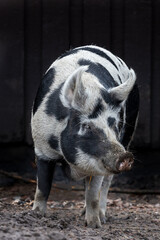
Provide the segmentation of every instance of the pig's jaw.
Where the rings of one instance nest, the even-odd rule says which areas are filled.
[[[73,165],[70,165],[71,169],[71,177],[75,180],[79,180],[83,179],[88,176],[103,176],[107,175],[108,177],[109,173],[108,174],[104,171],[92,171],[92,169],[88,169],[87,171],[82,168],[82,169]]]
[[[80,150],[78,156],[77,154],[76,159],[74,163],[70,163],[68,162],[70,166],[71,170],[71,175],[73,179],[82,179],[86,177],[87,176],[97,176],[97,175],[101,176],[105,176],[111,174],[110,171],[109,171],[105,168],[103,163],[101,159],[98,159],[88,155],[89,154],[86,154]],[[81,151],[81,155],[80,153]]]

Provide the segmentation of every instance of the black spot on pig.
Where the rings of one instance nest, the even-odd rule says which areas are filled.
[[[65,107],[63,105],[60,99],[60,93],[62,85],[59,88],[55,89],[51,95],[50,95],[46,104],[46,108],[45,112],[50,116],[55,116],[58,121],[62,120],[66,118],[68,114],[68,109]]]
[[[92,210],[93,209],[95,209],[93,210],[98,209],[99,205],[99,201],[97,200],[93,201],[91,201]]]
[[[79,130],[80,122],[80,114],[78,111],[74,110],[70,110],[69,115],[69,119],[67,125],[65,129],[61,134],[61,147],[63,154],[65,158],[68,162],[73,163],[75,162],[77,150],[76,149],[76,145],[78,134],[77,134]]]
[[[38,177],[38,187],[42,194],[42,197],[46,200],[47,200],[49,195],[52,183],[53,175],[53,174],[55,167],[56,162],[53,160],[48,161],[37,157],[37,163],[38,173],[37,171]],[[41,200],[43,199],[38,199]]]
[[[118,70],[118,68],[114,61],[107,55],[108,54],[103,51],[97,48],[87,47],[82,47],[84,48],[80,48],[80,50],[83,50],[91,52],[96,54],[106,59],[107,60]]]
[[[109,143],[107,140],[106,136],[103,131],[102,129],[97,128],[92,124],[90,124],[90,128],[86,132],[84,135],[80,136],[77,142],[77,147],[83,151],[83,152],[87,154],[98,158],[105,155],[107,153],[108,149]]]
[[[103,130],[97,128],[92,124],[94,123],[90,123],[90,126],[84,135],[79,135],[78,132],[80,128],[80,115],[81,115],[78,111],[72,110],[70,110],[70,113],[68,122],[67,126],[61,135],[61,148],[66,160],[74,164],[76,159],[77,149],[83,150],[82,151],[87,154],[98,158],[105,155],[107,152],[109,148],[109,144],[110,144],[107,140],[106,136],[103,131]]]
[[[122,84],[122,81],[118,73],[118,77],[121,84]]]
[[[79,65],[82,66],[87,66],[85,65],[89,66],[88,70],[86,71],[88,72],[95,76],[96,76],[96,77],[99,81],[106,89],[111,88],[117,86],[118,86],[118,85],[113,78],[107,69],[101,65],[102,64],[92,62],[88,60],[82,59],[81,58],[78,62]]]
[[[138,114],[139,108],[139,90],[137,84],[135,84],[133,88],[128,97],[126,104],[126,117],[125,130],[124,135],[121,141],[124,147],[127,147],[130,141],[135,129],[135,126]]]
[[[122,107],[119,113],[120,120],[118,125],[119,131],[121,131],[124,123],[124,110]]]
[[[105,102],[113,108],[118,108],[120,105],[121,101],[117,99],[107,91],[106,91],[102,89],[101,90],[101,94]]]
[[[33,114],[35,114],[35,113],[43,100],[45,96],[49,91],[49,89],[54,80],[55,73],[55,69],[54,68],[50,68],[43,78],[39,87],[37,93],[34,104],[33,109]]]
[[[108,117],[108,119],[107,119],[109,127],[113,127],[115,125],[116,121],[116,119],[112,117]]]
[[[95,106],[92,113],[87,117],[92,118],[97,118],[100,113],[101,115],[101,113],[104,109],[104,107],[102,103],[102,101],[103,100],[99,99],[97,104]]]
[[[73,49],[66,52],[59,57],[60,60],[61,58],[74,54],[75,54],[80,51],[82,50],[91,52],[102,57],[107,60],[118,70],[118,68],[114,61],[111,59],[112,58],[108,56],[107,53],[106,53],[103,51],[95,47],[96,48],[92,47],[82,47],[74,49]]]
[[[51,135],[48,141],[49,144],[52,149],[59,150],[58,139],[53,135]]]
[[[117,58],[121,64],[122,65],[124,65],[123,61],[118,57]]]
[[[109,127],[115,132],[117,139],[119,134],[119,133],[116,123],[116,119],[112,117],[110,117],[107,119]]]

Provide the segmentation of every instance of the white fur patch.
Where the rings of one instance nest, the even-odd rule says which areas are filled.
[[[100,175],[104,176],[106,174],[106,170],[103,165],[99,158],[97,159],[93,157],[88,154],[84,153],[81,149],[77,148],[76,161],[76,167],[77,171],[83,172],[87,176],[92,175],[90,176]]]

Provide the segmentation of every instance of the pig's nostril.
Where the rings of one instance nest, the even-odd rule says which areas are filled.
[[[131,153],[127,153],[125,154],[118,159],[120,160],[118,160],[116,165],[117,171],[121,172],[122,171],[127,171],[131,169],[134,161],[133,159],[133,155]]]
[[[119,164],[118,169],[119,171],[123,171],[130,170],[132,166],[133,162],[131,159],[125,159],[125,160],[119,163],[118,166]]]

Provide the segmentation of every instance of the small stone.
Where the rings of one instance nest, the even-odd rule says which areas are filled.
[[[154,205],[156,206],[155,207],[159,208],[160,206],[160,204],[158,203]]]

